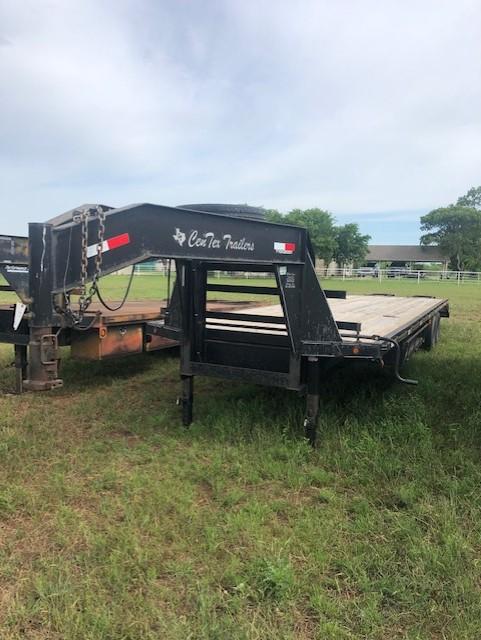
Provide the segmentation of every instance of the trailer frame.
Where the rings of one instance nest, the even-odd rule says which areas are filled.
[[[435,300],[430,308],[391,335],[362,335],[362,322],[335,321],[327,297],[345,298],[345,292],[323,290],[314,268],[315,259],[306,228],[150,204],[141,204],[117,209],[100,205],[85,205],[45,223],[30,223],[28,238],[0,236],[0,272],[21,300],[11,309],[0,309],[0,341],[15,345],[16,391],[53,389],[63,385],[59,373],[60,347],[98,330],[102,323],[102,314],[89,308],[99,277],[152,258],[166,258],[175,261],[177,279],[167,308],[155,318],[140,321],[142,344],[157,339],[180,345],[180,364],[182,421],[187,426],[193,419],[194,377],[199,375],[215,376],[286,388],[306,395],[305,431],[312,445],[316,439],[322,374],[327,368],[341,361],[360,360],[391,365],[394,375],[403,382],[398,368],[424,341],[431,326],[450,314],[447,300]],[[281,306],[282,317],[208,309],[208,296],[211,292],[273,296]],[[213,284],[208,281],[208,273],[215,270],[271,273],[275,286]],[[86,306],[75,307],[71,295],[79,290]],[[23,305],[23,316],[18,317],[19,305]],[[89,291],[85,285],[94,282]]]

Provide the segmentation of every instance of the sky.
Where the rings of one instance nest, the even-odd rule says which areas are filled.
[[[318,207],[331,211],[339,223],[354,222],[377,243],[418,243],[420,214],[452,202],[481,181],[481,2],[477,0],[326,0],[81,0],[0,0],[0,233],[27,234],[27,222],[42,221],[86,202],[122,206],[138,201],[169,205],[200,202],[245,203],[279,209]]]

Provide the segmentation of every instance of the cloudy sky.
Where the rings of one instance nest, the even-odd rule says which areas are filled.
[[[285,210],[317,206],[330,210],[340,222],[355,221],[378,242],[418,242],[420,213],[454,201],[471,186],[481,184],[481,2],[477,0],[313,0],[91,0],[0,0],[0,216],[2,233],[26,233],[27,221],[41,221],[85,202],[99,202],[115,206],[144,201],[175,205],[187,202],[242,202]]]

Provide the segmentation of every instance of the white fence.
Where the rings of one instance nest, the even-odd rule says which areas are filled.
[[[375,279],[380,281],[387,280],[406,280],[416,282],[420,284],[424,282],[447,282],[460,285],[464,283],[477,283],[481,284],[481,272],[417,269],[400,268],[394,267],[384,269],[370,268],[366,267],[357,269],[337,269],[317,270],[318,275],[322,278],[332,278],[344,280]]]
[[[460,285],[467,283],[476,283],[481,284],[481,272],[399,268],[395,267],[383,269],[365,267],[357,269],[352,268],[336,269],[332,268],[315,270],[321,279],[352,280],[373,280],[384,281],[403,280],[420,283],[435,282],[450,283]],[[168,275],[168,265],[163,262],[150,262],[135,265],[135,273],[145,275]],[[272,277],[272,273],[248,272],[233,272],[215,271],[210,274],[215,277],[268,278]],[[130,274],[131,267],[116,272],[121,275]],[[176,270],[172,269],[174,275]]]

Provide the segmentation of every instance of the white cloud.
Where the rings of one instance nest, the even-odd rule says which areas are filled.
[[[481,148],[481,38],[481,5],[474,1],[375,2],[348,0],[337,2],[155,2],[34,1],[20,3],[9,1],[0,8],[0,198],[3,232],[23,232],[26,221],[43,219],[88,200],[117,205],[146,200],[169,204],[199,201],[247,201],[285,209],[296,206],[322,206],[336,212],[414,211],[448,203],[480,180]]]

